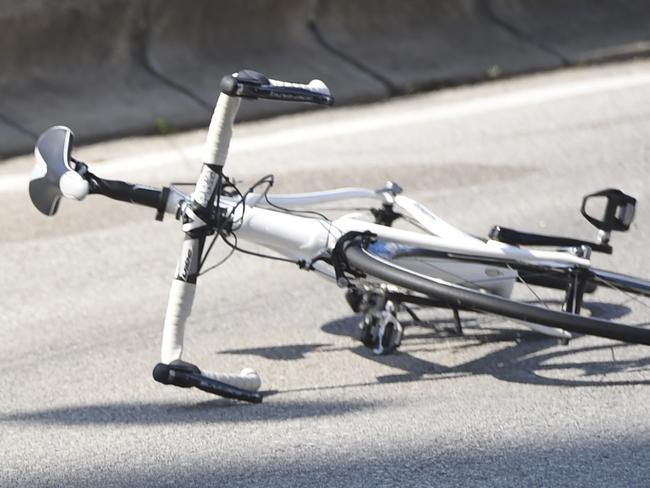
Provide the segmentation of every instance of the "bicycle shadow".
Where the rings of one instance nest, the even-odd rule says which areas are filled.
[[[333,416],[343,412],[370,410],[377,407],[376,402],[329,400],[307,400],[283,395],[289,393],[378,386],[391,383],[416,382],[429,382],[468,376],[489,375],[501,381],[544,386],[603,387],[650,384],[650,379],[630,378],[633,374],[650,375],[650,357],[620,358],[629,350],[638,346],[591,338],[588,344],[576,344],[583,338],[578,338],[567,346],[560,346],[556,340],[531,331],[507,328],[497,320],[487,325],[478,323],[476,319],[470,317],[463,320],[465,335],[459,336],[454,331],[452,318],[437,318],[416,326],[412,321],[404,321],[406,332],[401,348],[391,355],[377,356],[361,345],[343,347],[322,343],[288,345],[224,351],[219,353],[254,355],[277,361],[300,361],[310,354],[345,350],[371,361],[400,370],[401,373],[378,376],[375,381],[307,387],[264,392],[266,397],[275,397],[272,402],[251,406],[220,398],[195,403],[179,400],[142,403],[137,401],[47,408],[41,410],[0,415],[0,423],[20,421],[30,423],[72,425],[155,425],[224,422],[229,423],[279,421],[301,418]],[[357,338],[359,316],[348,316],[324,324],[321,328],[326,334]],[[430,355],[446,349],[479,353],[477,357],[453,366],[448,366],[431,360]],[[617,374],[624,375],[623,380],[612,376]],[[480,348],[488,349],[484,354]]]
[[[650,380],[638,376],[645,373],[650,377],[650,357],[642,356],[629,358],[629,352],[640,346],[585,336],[576,336],[567,346],[559,345],[558,340],[532,331],[507,327],[496,317],[486,324],[482,315],[480,324],[477,317],[463,317],[464,335],[460,336],[455,332],[452,318],[435,318],[416,324],[414,320],[402,321],[406,329],[401,348],[391,355],[377,356],[361,345],[343,348],[321,343],[288,345],[220,351],[226,354],[257,355],[268,359],[291,361],[304,359],[308,354],[323,353],[345,349],[365,359],[403,371],[403,373],[379,376],[375,382],[332,386],[318,386],[290,391],[314,390],[379,385],[392,382],[431,381],[453,377],[490,375],[499,380],[515,383],[554,386],[594,387],[650,384]],[[320,329],[327,334],[357,338],[360,316],[348,316],[323,324]],[[429,355],[442,347],[459,352],[478,352],[480,356],[450,367],[420,356]],[[629,312],[628,307],[593,302],[584,305],[592,316],[608,319],[621,318]]]
[[[455,334],[453,319],[438,318],[418,325],[416,330],[410,330],[415,325],[413,321],[402,321],[406,329],[401,348],[395,353],[385,356],[374,355],[369,349],[359,346],[350,350],[366,359],[404,371],[404,374],[382,376],[377,378],[378,383],[424,380],[442,375],[466,376],[473,375],[490,375],[502,381],[549,386],[612,386],[650,384],[650,379],[629,377],[644,372],[650,376],[650,357],[623,358],[625,351],[644,346],[640,346],[596,338],[577,336],[566,346],[560,345],[557,339],[531,331],[507,328],[499,324],[498,319],[487,325],[478,323],[476,319],[463,320],[464,335]],[[421,353],[433,352],[443,343],[457,352],[498,344],[498,349],[492,348],[479,357],[451,367],[415,355]],[[359,317],[350,316],[327,323],[321,327],[325,333],[357,337]],[[625,313],[624,306],[614,310],[608,309],[608,318],[622,317]],[[599,304],[589,304],[590,310],[600,310]],[[626,378],[613,378],[621,374]]]
[[[466,376],[489,375],[502,381],[543,386],[603,387],[650,384],[650,379],[630,378],[630,375],[645,374],[650,375],[650,357],[623,359],[621,352],[638,346],[606,340],[594,339],[596,344],[575,345],[581,338],[577,337],[567,346],[559,345],[558,340],[535,332],[502,327],[478,325],[474,319],[464,320],[464,335],[455,334],[452,319],[436,319],[412,331],[413,322],[402,322],[407,326],[401,349],[387,356],[376,356],[365,346],[339,347],[321,343],[277,346],[220,351],[220,354],[256,355],[275,360],[300,360],[311,354],[346,350],[365,359],[403,371],[403,373],[378,376],[375,381],[332,385],[324,385],[267,392],[267,396],[286,393],[376,386],[389,383],[433,381]],[[482,347],[499,346],[497,350],[492,349],[479,357],[451,367],[418,356],[436,351],[435,347],[442,345],[457,352],[477,350]],[[359,317],[351,316],[325,323],[321,328],[326,333],[357,338]],[[622,380],[613,375],[624,375]]]

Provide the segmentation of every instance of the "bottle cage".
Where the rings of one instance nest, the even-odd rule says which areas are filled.
[[[55,214],[62,196],[80,200],[88,193],[88,183],[80,174],[75,171],[75,164],[71,157],[74,135],[69,128],[62,126],[56,126],[48,129],[39,137],[34,151],[36,160],[30,179],[29,188],[30,199],[36,208],[45,215],[51,216]]]
[[[634,218],[635,212],[636,199],[628,195],[617,189],[607,189],[591,194],[587,195],[583,198],[583,202],[580,210],[582,215],[593,225],[597,228],[605,232],[618,231],[627,231],[629,228]],[[593,201],[602,198],[606,198],[606,204],[602,220],[588,214],[586,208],[589,201]]]

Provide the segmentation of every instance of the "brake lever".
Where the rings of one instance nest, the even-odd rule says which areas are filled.
[[[154,379],[159,382],[164,384],[177,386],[185,388],[194,387],[203,391],[226,398],[234,399],[244,401],[251,403],[261,403],[263,399],[262,394],[252,391],[244,390],[203,375],[198,367],[190,363],[182,362],[175,364],[169,364],[159,363],[154,367],[153,374]]]

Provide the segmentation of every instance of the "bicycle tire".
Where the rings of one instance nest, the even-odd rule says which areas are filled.
[[[597,286],[609,285],[618,290],[632,293],[644,296],[650,297],[650,281],[624,274],[595,268],[590,269],[591,276],[590,281]]]
[[[615,322],[592,317],[588,317],[532,305],[464,286],[447,282],[414,272],[373,254],[362,247],[360,243],[355,243],[348,246],[344,251],[348,265],[352,270],[359,271],[385,282],[428,296],[446,303],[452,308],[464,308],[546,326],[558,328],[577,333],[607,338],[637,344],[650,345],[650,329]],[[650,289],[650,283],[638,280],[646,288]],[[619,277],[632,278],[625,275],[610,273]]]

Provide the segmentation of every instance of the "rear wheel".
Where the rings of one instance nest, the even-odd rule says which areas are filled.
[[[406,266],[399,258],[381,257],[364,248],[359,244],[352,244],[344,252],[351,269],[363,272],[367,276],[428,297],[436,304],[443,303],[453,309],[468,309],[561,330],[603,337],[633,343],[650,345],[650,329],[646,328],[650,323],[650,281],[612,272],[594,269],[580,270],[580,289],[571,288],[571,280],[576,277],[565,269],[554,269],[548,266],[534,266],[526,265],[519,270],[514,263],[492,263],[515,272],[518,276],[514,288],[508,298],[493,292],[487,292],[480,281],[472,282],[434,278]],[[449,263],[467,263],[467,261],[449,257]]]

